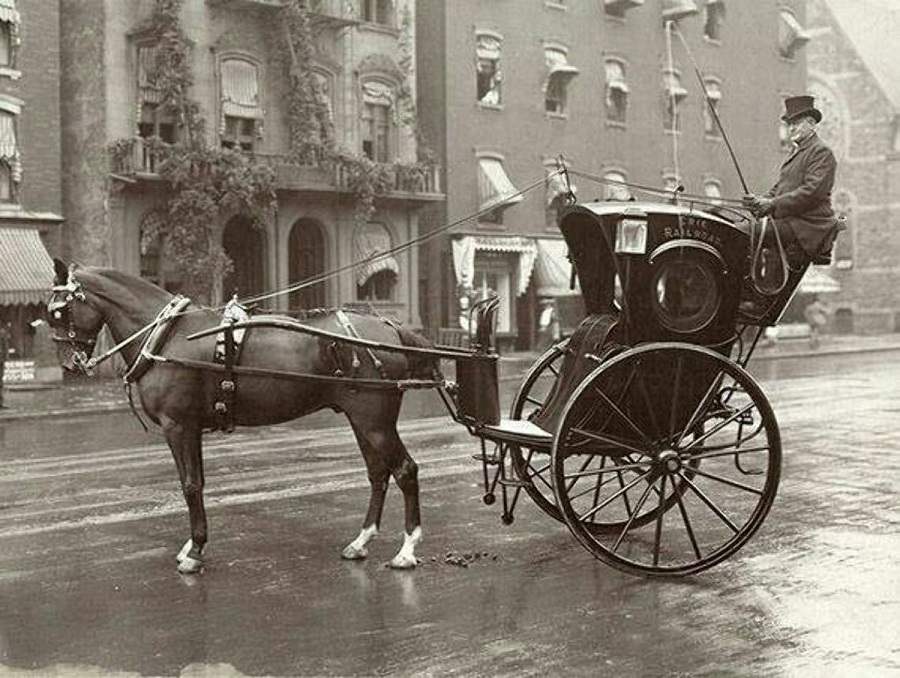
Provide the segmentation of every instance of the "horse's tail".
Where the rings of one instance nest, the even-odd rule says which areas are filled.
[[[410,354],[406,356],[408,362],[410,378],[431,379],[439,372],[439,360],[434,357]],[[433,344],[430,340],[416,332],[397,324],[395,326],[401,345],[418,348],[432,348]]]

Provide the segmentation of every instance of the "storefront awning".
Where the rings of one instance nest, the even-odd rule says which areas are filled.
[[[563,296],[576,295],[580,293],[576,280],[576,289],[570,289],[572,265],[568,258],[568,247],[563,239],[537,239],[537,248],[538,254],[534,272],[535,278],[536,292],[538,296]]]
[[[503,205],[511,205],[521,202],[523,198],[509,178],[500,160],[495,158],[480,158],[478,182],[479,194],[479,212]]]
[[[9,305],[43,303],[46,299],[54,277],[54,268],[53,263],[36,230],[0,227],[0,305]]]
[[[20,23],[20,16],[15,4],[15,0],[0,0],[0,21],[10,23],[16,25]]]
[[[509,253],[515,253],[519,255],[519,260],[516,295],[524,294],[528,286],[537,256],[537,246],[534,240],[530,238],[514,236],[464,236],[452,240],[454,270],[456,275],[457,283],[464,288],[471,288],[473,284],[475,267],[475,256],[477,251]]]
[[[829,293],[838,292],[840,289],[840,284],[832,277],[827,273],[814,266],[810,266],[801,281],[798,288],[798,292],[812,294]]]

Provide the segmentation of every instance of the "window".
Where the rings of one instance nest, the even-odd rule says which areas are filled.
[[[780,55],[791,60],[795,55],[796,51],[804,46],[810,39],[810,35],[799,23],[791,10],[784,8],[780,12],[778,43]]]
[[[477,101],[483,105],[492,106],[499,106],[502,102],[501,82],[502,78],[500,63],[502,43],[502,37],[497,34],[489,33],[478,33],[476,37],[476,77]]]
[[[523,198],[509,178],[504,168],[502,155],[481,155],[478,159],[478,181],[480,222],[502,224],[503,211],[512,205],[522,202]]]
[[[18,203],[18,186],[21,180],[22,171],[17,141],[16,114],[4,108],[0,112],[0,203]]]
[[[663,173],[663,189],[673,195],[680,186],[683,189],[680,176],[673,172],[670,171]]]
[[[176,293],[182,288],[182,278],[171,258],[166,256],[166,252],[164,231],[167,217],[164,209],[155,208],[147,212],[141,220],[139,234],[140,276],[172,293]]]
[[[569,83],[579,73],[578,69],[568,63],[566,49],[557,47],[546,47],[545,52],[545,61],[548,71],[547,80],[545,84],[545,110],[549,113],[559,115],[565,115],[567,107],[567,91]]]
[[[389,26],[394,25],[393,12],[393,0],[362,0],[362,18],[366,22]]]
[[[357,301],[391,301],[394,297],[394,293],[399,275],[399,265],[394,255],[384,255],[392,249],[392,239],[389,231],[384,224],[371,222],[357,228],[353,240],[353,254],[355,262],[366,262],[356,270]]]
[[[393,89],[387,84],[372,81],[363,84],[363,104],[361,116],[361,125],[362,153],[368,158],[376,162],[390,162],[393,158],[393,122],[392,118],[394,95]]]
[[[716,206],[722,205],[722,193],[721,182],[715,179],[707,179],[704,183],[704,194],[708,199],[709,203]]]
[[[662,0],[662,14],[664,22],[673,21],[678,21],[683,18],[699,13],[699,11],[694,0]]]
[[[664,129],[667,131],[679,131],[680,125],[678,107],[687,95],[687,92],[681,84],[681,79],[679,74],[674,71],[666,71],[664,74]]]
[[[722,96],[720,83],[715,80],[706,80],[704,83],[708,100],[704,102],[703,110],[704,130],[706,135],[716,137],[720,136],[720,131],[713,114],[712,108],[718,116],[719,112],[719,106]]]
[[[497,313],[496,328],[498,333],[510,333],[512,329],[513,302],[512,277],[512,265],[509,255],[505,253],[487,251],[483,252],[479,251],[475,256],[473,283],[474,299],[479,300],[498,296],[500,301]]]
[[[601,0],[603,1],[605,13],[609,16],[620,18],[624,18],[627,10],[642,5],[644,0]]]
[[[220,86],[221,100],[220,141],[222,147],[252,152],[262,134],[263,111],[260,104],[258,67],[252,62],[243,58],[227,57],[222,60],[220,66],[221,81]]]
[[[157,60],[158,50],[157,45],[138,45],[137,52],[137,134],[140,139],[148,139],[156,137],[168,143],[174,143],[176,139],[176,127],[173,113],[162,106],[162,97],[156,81]],[[156,156],[143,144],[139,144],[137,151],[138,171],[156,173]]]
[[[721,33],[725,10],[724,0],[707,0],[705,9],[704,35],[707,39],[717,42],[721,40]]]
[[[0,0],[0,68],[7,69],[5,75],[10,76],[9,69],[16,69],[17,51],[20,43],[20,35],[19,31],[20,17],[15,5],[15,0]],[[11,77],[18,77],[16,74]]]
[[[629,88],[625,78],[625,65],[623,61],[616,59],[607,59],[605,63],[606,79],[606,115],[609,122],[624,124],[626,122]]]
[[[604,181],[606,182],[605,195],[605,200],[622,201],[628,201],[634,199],[629,188],[626,184],[627,180],[624,172],[616,170],[611,170],[604,173]]]

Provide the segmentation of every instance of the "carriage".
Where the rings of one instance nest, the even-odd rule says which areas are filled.
[[[374,449],[395,444],[385,421],[395,426],[401,392],[410,388],[436,388],[453,418],[479,440],[485,504],[500,502],[503,522],[512,524],[518,499],[528,495],[547,516],[564,524],[591,554],[617,569],[645,576],[676,576],[700,572],[731,556],[755,534],[771,507],[779,481],[782,448],[776,418],[762,390],[745,369],[764,327],[776,323],[806,268],[791,269],[778,289],[753,284],[758,243],[754,221],[736,212],[736,220],[691,204],[613,201],[568,205],[558,221],[584,302],[585,318],[572,335],[547,350],[527,372],[505,417],[500,410],[497,355],[493,340],[497,298],[487,298],[472,306],[471,348],[433,346],[359,331],[346,316],[318,325],[281,316],[252,316],[209,325],[183,317],[186,302],[175,297],[143,330],[115,329],[110,310],[96,312],[90,321],[76,322],[77,300],[90,305],[89,284],[58,268],[50,320],[74,364],[85,363],[102,322],[113,329],[134,381],[151,379],[141,401],[164,425],[179,418],[161,405],[173,387],[164,377],[186,370],[200,375],[183,400],[202,399],[209,411],[190,410],[205,427],[224,414],[250,425],[294,418],[325,404],[347,412],[369,467],[372,497],[362,533],[344,550],[344,557],[366,557],[365,544],[378,528],[389,472],[403,490],[407,508],[404,544],[392,565],[415,566],[413,550],[420,534],[415,466],[400,443],[378,460]],[[191,419],[165,430],[176,459],[191,516],[192,534],[179,556],[184,571],[197,571],[206,534],[199,438],[179,437]],[[283,382],[312,383],[317,393],[333,394],[263,420],[241,413],[242,404],[268,397]],[[306,371],[296,361],[272,363],[276,341],[287,334],[317,342],[294,351],[318,355]],[[221,361],[186,356],[192,347],[215,337]],[[389,362],[397,354],[427,367],[402,379]],[[239,360],[237,338],[246,331],[262,348]],[[442,360],[455,361],[455,381],[447,381],[435,367]],[[281,392],[279,403],[286,398],[313,398],[297,390]],[[366,394],[390,392],[390,408]],[[140,352],[128,343],[142,335]]]

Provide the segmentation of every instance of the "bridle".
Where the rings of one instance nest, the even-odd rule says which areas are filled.
[[[72,360],[75,367],[87,372],[93,367],[90,357],[96,344],[97,336],[90,336],[80,330],[75,324],[72,306],[75,302],[87,303],[86,295],[80,282],[70,274],[66,285],[57,285],[52,287],[52,294],[47,306],[49,312],[53,319],[59,321],[66,317],[67,325],[65,336],[58,335],[56,326],[51,323],[51,339],[57,343],[67,345],[72,349]],[[58,294],[65,294],[64,300],[59,301],[55,300]]]

